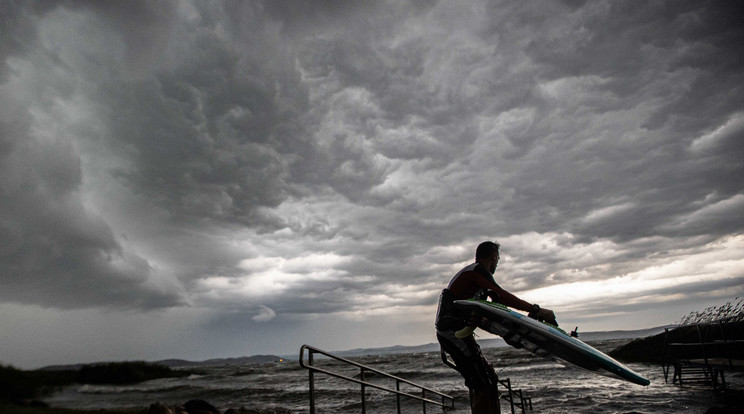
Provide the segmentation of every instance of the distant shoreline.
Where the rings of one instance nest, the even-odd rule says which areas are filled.
[[[335,351],[329,351],[334,354],[343,357],[408,353],[439,352],[441,346],[437,343],[428,343],[430,344],[406,346],[400,345],[387,347],[369,348],[358,348],[349,350]],[[657,327],[635,330],[621,330],[586,332],[579,332],[579,338],[583,341],[592,341],[616,339],[632,339],[648,337],[662,332],[666,329],[677,325],[667,325]],[[484,332],[484,335],[478,339],[480,346],[485,349],[489,348],[510,346],[503,339]],[[289,360],[297,360],[297,355],[284,357]]]
[[[215,358],[199,361],[193,361],[182,359],[169,359],[154,361],[146,361],[149,363],[167,366],[173,368],[189,368],[203,366],[214,366],[237,365],[256,363],[268,363],[298,360],[298,353],[282,355],[259,355],[224,358]],[[328,351],[334,354],[344,357],[409,353],[438,352],[440,348],[438,342],[419,345],[397,345],[385,347],[367,348],[356,348],[348,350]],[[673,327],[676,325],[666,325],[657,327],[635,330],[621,330],[586,332],[579,332],[579,338],[583,341],[591,341],[613,339],[629,339],[642,338],[663,332],[667,328]],[[501,338],[486,334],[490,337],[478,338],[482,348],[487,348],[508,346]],[[105,364],[110,362],[97,362],[95,363],[83,363],[63,365],[51,365],[40,368],[36,370],[55,370],[78,369],[85,365]]]

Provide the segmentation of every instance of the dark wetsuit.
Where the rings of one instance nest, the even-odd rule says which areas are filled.
[[[452,357],[459,373],[464,377],[466,385],[471,391],[486,392],[491,392],[496,389],[497,377],[492,367],[483,356],[479,347],[472,334],[462,339],[455,336],[455,332],[467,326],[469,314],[464,314],[456,309],[452,303],[455,300],[470,299],[474,298],[485,299],[490,291],[498,294],[499,302],[505,305],[519,309],[530,310],[531,304],[518,298],[500,287],[495,282],[491,273],[482,265],[476,262],[460,270],[452,279],[447,288],[443,290],[440,300],[436,323],[437,333],[437,338],[443,350]]]
[[[530,303],[520,299],[500,287],[494,280],[493,276],[484,266],[477,263],[473,263],[460,270],[452,279],[449,284],[447,289],[451,291],[456,300],[471,299],[480,295],[485,300],[484,292],[491,291],[496,292],[499,297],[499,303],[509,307],[526,311],[530,311],[531,305]]]

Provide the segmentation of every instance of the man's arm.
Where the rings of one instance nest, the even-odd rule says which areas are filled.
[[[536,304],[532,304],[519,298],[515,295],[507,291],[495,284],[491,283],[487,280],[483,279],[485,286],[480,287],[490,290],[489,295],[494,301],[515,309],[521,310],[529,313],[529,316],[535,319],[549,323],[558,326],[554,312],[551,310],[543,308]]]
[[[494,285],[490,290],[494,292],[497,296],[497,298],[492,298],[500,303],[513,308],[527,312],[531,311],[533,304],[530,303],[519,298],[515,295],[507,291],[496,285]]]
[[[553,325],[558,326],[558,324],[554,312],[551,310],[542,308],[538,305],[534,304],[532,309],[528,315],[530,317],[537,320],[541,321],[546,322]]]

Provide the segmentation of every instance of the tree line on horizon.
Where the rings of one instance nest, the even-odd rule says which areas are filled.
[[[164,365],[149,363],[141,361],[133,362],[116,362],[85,365],[78,369],[54,370],[22,370],[9,366],[0,365],[0,400],[14,401],[37,398],[58,388],[75,383],[82,384],[112,384],[119,385],[136,383],[158,378],[181,377],[190,375],[192,371],[182,370],[175,370]]]

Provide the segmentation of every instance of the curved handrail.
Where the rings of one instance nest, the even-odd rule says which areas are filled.
[[[370,387],[395,394],[399,396],[404,396],[428,403],[440,406],[444,408],[446,407],[444,400],[449,400],[451,408],[454,408],[454,397],[420,385],[413,382],[379,370],[332,354],[315,347],[308,345],[302,345],[300,349],[299,362],[300,366],[313,372],[318,372],[365,386]],[[431,399],[401,391],[398,389],[393,389],[359,379],[353,378],[312,365],[312,354],[318,353],[341,362],[358,367],[364,371],[372,372],[396,381],[396,386],[400,383],[404,383],[421,389],[424,396],[426,392],[438,395],[442,398],[442,402],[436,401]],[[305,364],[305,351],[308,350],[309,364]],[[311,404],[313,404],[313,398],[311,394]],[[311,393],[313,389],[313,384],[311,383]],[[314,407],[311,407],[311,411],[314,411]]]

